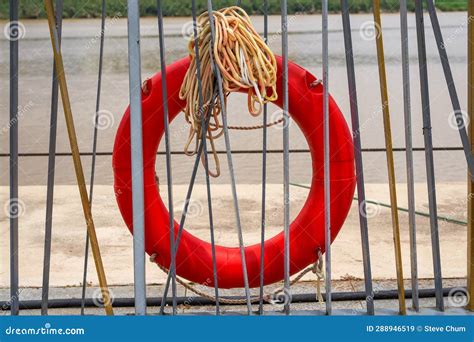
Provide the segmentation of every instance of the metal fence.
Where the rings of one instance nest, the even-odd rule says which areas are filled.
[[[328,40],[328,1],[322,0],[323,111],[324,123],[325,259],[325,310],[322,314],[332,315],[333,300],[365,300],[365,314],[376,314],[376,299],[398,299],[399,307],[393,313],[407,314],[405,298],[412,298],[412,313],[420,312],[419,298],[435,296],[437,314],[445,310],[444,298],[450,289],[443,286],[438,228],[438,220],[433,151],[463,150],[470,171],[468,205],[468,265],[467,294],[470,299],[467,309],[474,310],[474,242],[473,197],[474,183],[472,179],[474,167],[471,136],[474,125],[466,127],[433,0],[416,0],[416,25],[423,121],[424,148],[412,147],[411,108],[409,73],[407,16],[406,0],[400,0],[400,23],[401,35],[405,132],[406,148],[392,148],[392,142],[380,7],[380,0],[373,0],[373,10],[386,148],[377,149],[363,149],[360,141],[358,103],[350,21],[350,1],[341,0],[343,29],[355,159],[365,292],[333,292],[331,275],[330,168],[329,122],[331,118],[329,111],[330,69],[328,54],[330,47]],[[49,151],[45,153],[18,153],[18,40],[10,38],[10,153],[0,155],[10,159],[10,256],[11,302],[6,308],[18,316],[20,308],[40,306],[42,314],[47,314],[51,307],[80,306],[82,315],[91,302],[86,296],[88,252],[91,246],[107,315],[113,312],[91,211],[93,197],[95,161],[96,157],[112,153],[97,151],[97,124],[94,131],[93,152],[79,153],[61,53],[62,0],[45,0],[54,58]],[[146,315],[148,305],[161,305],[160,313],[165,314],[166,304],[172,307],[171,314],[177,314],[177,305],[182,304],[183,298],[177,296],[176,253],[178,249],[201,155],[204,155],[206,172],[208,165],[208,154],[205,136],[198,151],[177,236],[174,229],[172,174],[173,168],[171,155],[179,152],[171,151],[169,141],[169,123],[167,101],[164,102],[165,151],[169,208],[171,260],[165,288],[161,298],[148,298],[146,293],[145,262],[144,195],[142,129],[142,82],[141,77],[139,0],[128,0],[128,42],[131,122],[130,128],[132,157],[134,280],[135,298],[115,298],[114,306],[134,306],[136,315]],[[72,155],[87,227],[82,298],[78,300],[52,300],[48,299],[50,270],[55,159],[59,155]],[[41,301],[19,302],[18,252],[19,248],[18,228],[20,222],[14,213],[19,199],[18,168],[19,158],[29,156],[48,157],[48,174],[42,297]],[[239,298],[246,306],[248,315],[255,314],[248,281],[238,198],[232,158],[233,154],[257,153],[262,155],[261,236],[260,288],[257,314],[274,313],[264,309],[263,253],[265,241],[266,175],[267,156],[270,152],[283,154],[284,220],[284,268],[283,291],[291,294],[290,263],[290,171],[289,154],[294,153],[307,153],[309,150],[293,150],[289,149],[288,112],[288,37],[287,0],[281,0],[281,34],[283,69],[282,73],[284,126],[282,150],[267,150],[267,110],[265,105],[263,116],[263,144],[261,149],[232,151],[224,106],[222,114],[226,150],[217,152],[227,155],[240,253],[243,267],[245,297]],[[388,171],[398,289],[391,291],[374,292],[371,271],[371,261],[364,183],[362,152],[386,152]],[[463,148],[434,148],[431,135],[430,108],[424,25],[423,3],[429,13]],[[413,151],[425,151],[434,278],[434,289],[418,290],[418,282],[413,165]],[[407,169],[409,228],[410,236],[411,290],[405,291],[400,246],[400,229],[393,155],[396,151],[405,152]],[[474,110],[473,100],[474,26],[471,19],[474,14],[474,3],[469,1],[469,14],[464,18],[469,28],[468,51],[468,108],[470,119]],[[208,175],[206,179],[213,260],[215,301],[200,297],[194,301],[194,305],[215,305],[215,314],[220,315],[220,295],[217,280],[213,232],[211,189]],[[72,153],[56,153],[56,132],[59,94],[62,98]],[[100,56],[96,102],[96,123],[99,117],[106,11],[106,1],[102,0]],[[157,0],[157,14],[161,73],[166,74],[165,46],[161,0]],[[87,189],[80,156],[93,156],[89,190]],[[291,314],[291,302],[314,301],[314,294],[298,294],[284,304],[283,314]],[[222,77],[210,54],[218,88],[217,97],[224,103]],[[10,0],[10,23],[19,21],[19,1]],[[263,0],[264,38],[268,37],[267,1]],[[196,1],[192,0],[192,11],[194,38],[197,43]],[[212,1],[207,0],[207,11],[212,24]],[[167,99],[166,78],[162,77],[163,98]],[[211,24],[211,38],[214,45],[215,32]],[[203,118],[203,135],[206,123]]]

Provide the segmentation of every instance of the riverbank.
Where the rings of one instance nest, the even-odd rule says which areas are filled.
[[[101,16],[101,0],[88,1],[83,3],[72,0],[64,0],[64,8],[63,12],[65,18],[92,18]],[[308,0],[288,0],[288,14],[301,13],[313,14],[320,12],[321,6],[320,1]],[[46,18],[43,2],[42,0],[33,0],[26,2],[20,2],[20,18]],[[171,0],[163,1],[163,14],[166,16],[190,16],[191,10],[191,2],[182,2]],[[125,17],[127,12],[127,2],[124,0],[107,0],[107,15],[114,17]],[[454,1],[448,0],[436,0],[436,7],[442,11],[465,11],[467,8],[467,0]],[[372,7],[372,0],[357,0],[351,2],[350,9],[351,13],[366,13],[371,11]],[[240,5],[250,14],[258,15],[263,13],[263,1],[257,1],[243,0]],[[140,3],[140,16],[156,16],[156,0],[142,0]],[[384,12],[395,12],[399,10],[399,1],[395,0],[386,0],[381,2],[381,7]],[[268,0],[268,14],[280,14],[280,0]],[[215,9],[233,5],[237,1],[227,0],[213,0]],[[9,8],[7,1],[0,4],[0,19],[4,19],[8,18]],[[340,0],[330,0],[328,5],[331,12],[340,12]],[[197,3],[198,13],[203,12],[206,8],[206,1],[200,0]],[[407,5],[410,11],[414,11],[414,0],[409,0]]]

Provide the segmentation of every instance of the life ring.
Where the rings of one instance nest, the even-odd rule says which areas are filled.
[[[324,236],[323,135],[322,86],[313,75],[301,67],[290,62],[288,66],[289,110],[292,119],[300,128],[308,143],[312,160],[312,176],[311,189],[302,210],[291,224],[290,231],[290,273],[295,274],[317,259],[317,250],[324,252]],[[155,163],[158,147],[164,132],[162,101],[161,74],[157,73],[147,81],[147,92],[142,92],[143,147],[146,251],[149,255],[157,253],[156,262],[168,269],[170,263],[169,214],[160,196],[155,179]],[[352,136],[343,115],[334,100],[330,98],[329,108],[330,114],[330,136],[331,156],[330,160],[331,204],[331,242],[335,238],[341,228],[350,208],[355,188],[355,178]],[[130,120],[128,107],[123,117],[117,132],[113,154],[114,185],[117,202],[125,223],[132,232],[131,152],[130,147]],[[176,258],[176,271],[179,276],[193,282],[210,286],[214,285],[212,262],[211,245],[184,230]],[[216,254],[218,283],[221,288],[244,287],[240,248],[216,246]],[[264,259],[265,263],[264,276],[265,284],[269,284],[282,280],[284,276],[284,234],[280,233],[265,242]],[[185,104],[178,96],[180,86],[189,65],[189,58],[184,58],[168,66],[166,76],[168,91],[169,119],[173,120],[181,111]],[[260,266],[260,244],[244,247],[250,288],[259,286]],[[275,103],[281,107],[282,103],[281,73],[282,59],[277,57],[278,71],[278,99]],[[176,235],[180,225],[175,221],[174,227]]]

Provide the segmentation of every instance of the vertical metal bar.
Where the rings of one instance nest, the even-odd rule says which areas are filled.
[[[466,126],[460,104],[449,61],[446,49],[446,45],[443,38],[435,7],[432,0],[427,0],[427,6],[431,21],[433,31],[437,45],[439,54],[445,77],[456,120],[468,167],[473,175],[473,181],[474,179],[474,157],[471,152],[469,138],[466,130]]]
[[[45,7],[48,19],[49,30],[56,67],[63,106],[73,162],[84,216],[90,237],[93,254],[105,308],[107,315],[113,315],[113,310],[110,299],[110,293],[108,288],[104,269],[94,223],[87,195],[87,190],[85,180],[74,124],[74,120],[69,96],[61,51],[58,39],[58,33],[56,29],[53,2],[52,0],[45,0]]]
[[[394,243],[399,301],[399,311],[401,315],[406,315],[405,294],[403,279],[403,269],[401,247],[397,199],[396,190],[396,184],[393,153],[391,128],[386,75],[382,32],[380,10],[380,0],[373,0],[373,10],[376,35],[376,40],[378,64],[380,83],[380,89],[383,114],[384,130],[386,149],[387,164],[389,184],[392,220]]]
[[[58,85],[56,67],[53,57],[51,108],[49,143],[48,162],[47,191],[46,204],[45,232],[44,247],[42,291],[41,315],[48,315],[49,284],[50,274],[51,251],[52,229],[53,202],[54,198],[55,167],[56,157],[57,116],[58,112]],[[63,0],[56,0],[56,25],[58,33],[58,38],[59,44],[61,44],[62,22],[62,9]]]
[[[264,268],[265,264],[264,261],[265,239],[266,215],[266,185],[267,163],[267,123],[268,107],[266,102],[263,108],[263,121],[262,144],[262,177],[261,218],[261,238],[260,245],[261,243],[260,256],[260,275],[259,298],[259,307],[258,311],[259,315],[263,315],[264,279]],[[264,39],[266,44],[268,44],[268,0],[264,0],[263,8],[264,16]]]
[[[165,50],[163,20],[162,5],[161,0],[157,0],[158,22],[160,53],[160,57],[162,88],[163,110],[165,137],[166,161],[167,180],[168,198],[169,222],[170,244],[170,252],[175,250],[174,220],[173,197],[173,186],[171,160],[171,151],[169,133],[169,122],[168,107],[167,94],[166,71]],[[172,310],[174,316],[177,312],[176,287],[176,266],[175,253],[171,253],[170,268],[172,280]]]
[[[207,145],[206,136],[207,132],[204,115],[203,117],[201,126],[202,128],[202,134],[203,150],[206,182],[206,186],[208,202],[209,221],[210,231],[211,245],[213,269],[214,291],[216,310],[216,315],[220,315],[219,293],[216,256],[214,227],[213,216],[212,200],[210,183],[208,155],[207,150]],[[201,103],[200,108],[203,108]]]
[[[19,2],[14,0],[10,0],[10,21],[9,25],[10,55],[10,134],[9,138],[10,156],[9,162],[10,174],[10,191],[9,208],[10,230],[10,284],[11,306],[11,315],[19,315],[19,272],[18,255],[19,251],[18,238],[18,234],[20,207],[18,187],[18,100],[19,44],[18,37],[14,36],[14,30],[19,30]]]
[[[140,53],[139,0],[127,0],[128,24],[129,89],[130,95],[130,118],[131,140],[132,182],[133,230],[134,267],[135,305],[135,311],[136,315],[146,315],[146,288],[145,265],[145,238],[144,215],[144,192],[143,169],[142,117],[141,98],[141,60]]]
[[[322,0],[322,42],[323,76],[323,110],[324,142],[324,201],[325,233],[325,274],[326,300],[326,314],[331,315],[332,311],[331,278],[331,219],[330,215],[331,211],[330,182],[330,126],[329,122],[330,118],[329,113],[329,91],[329,74],[328,37],[328,0]]]
[[[231,148],[227,122],[227,117],[224,94],[222,84],[222,77],[219,69],[215,63],[213,53],[210,53],[211,64],[218,83],[219,96],[219,100],[221,104],[221,110],[223,127],[227,158],[232,191],[235,215],[240,252],[241,256],[242,268],[248,314],[251,315],[251,302],[248,278],[244,244],[242,230],[239,205],[238,201],[235,176],[234,172]],[[213,47],[215,43],[215,33],[214,20],[212,6],[212,0],[208,0],[207,5],[210,24],[211,44],[211,51],[213,51]]]
[[[95,176],[96,156],[97,148],[98,130],[100,114],[100,100],[102,80],[103,58],[105,30],[106,8],[105,0],[102,0],[101,23],[99,57],[98,78],[96,96],[96,103],[94,117],[93,143],[92,152],[91,170],[89,192],[89,202],[92,210],[93,193],[94,187]],[[89,254],[89,235],[87,231],[86,233],[85,250],[84,255],[83,276],[81,298],[81,315],[84,315],[85,311],[85,302],[87,283],[88,264]]]
[[[202,112],[202,120],[201,124],[202,134],[202,141],[204,160],[208,206],[209,220],[211,243],[213,266],[214,290],[216,301],[216,315],[220,315],[219,294],[217,267],[215,248],[214,226],[213,219],[213,214],[211,190],[210,182],[206,135],[207,133],[206,117],[203,105],[204,105],[202,86],[200,56],[198,34],[198,28],[196,11],[196,0],[192,0],[193,35],[194,37],[194,47],[196,58],[196,69],[198,84],[199,110]],[[207,116],[210,115],[212,108],[207,112]]]
[[[176,238],[174,254],[177,255],[181,239],[182,233],[183,232],[192,193],[194,186],[197,173],[203,151],[204,144],[202,140],[199,145],[194,164],[187,192],[184,206],[180,221],[180,223]],[[163,291],[162,300],[160,306],[160,314],[163,315],[168,293],[171,280],[171,274],[168,270],[168,273],[166,283]],[[218,93],[214,92],[209,108],[209,113],[213,111],[214,102],[217,98],[217,94]],[[205,125],[205,130],[207,130],[209,123],[209,117],[208,115]]]
[[[197,152],[186,196],[185,203],[181,217],[179,228],[177,233],[174,252],[175,258],[180,244],[182,234],[184,227],[191,198],[199,165],[204,148],[205,141],[201,140]],[[163,315],[171,280],[171,273],[168,271],[167,279],[165,285],[160,306],[160,314]],[[212,203],[209,203],[211,201],[210,184],[206,180],[206,185],[209,187],[208,192],[208,202],[211,235],[213,235]],[[194,23],[193,26],[195,43],[197,40],[196,7],[195,0],[192,3],[193,19]],[[216,305],[216,313],[219,314],[219,305],[218,300],[219,296],[218,292],[217,273],[217,269],[214,268],[215,293],[217,302]],[[201,102],[203,102],[202,97],[202,84],[200,71],[198,71],[198,90]],[[217,97],[217,93],[214,91],[208,111],[208,113],[211,113],[213,109],[214,103]],[[207,132],[210,118],[209,114],[207,118],[204,122],[205,127],[202,130]],[[196,56],[199,56],[199,44],[195,44],[195,50]],[[196,66],[197,70],[200,70],[200,60],[196,59]],[[213,264],[215,259],[215,248],[212,248],[213,252]],[[208,165],[205,161],[206,173],[208,170]]]
[[[180,221],[178,232],[176,237],[175,248],[174,254],[176,255],[179,248],[180,242],[186,219],[192,193],[194,186],[197,173],[203,151],[203,141],[201,141],[199,145],[194,164],[187,192],[184,206]],[[160,306],[160,314],[163,315],[168,293],[171,280],[171,274],[168,270],[168,273],[166,283],[163,291],[162,300]],[[217,97],[217,93],[214,93],[212,99],[209,109],[209,112],[212,112],[214,102]],[[205,130],[207,130],[209,123],[209,115],[205,123]]]
[[[351,112],[352,129],[352,133],[354,141],[354,150],[356,170],[359,214],[364,274],[367,314],[374,315],[374,296],[372,280],[369,243],[368,228],[363,167],[361,140],[356,83],[352,42],[351,29],[348,0],[341,0],[342,20],[343,26],[347,72]]]
[[[468,217],[467,240],[468,245],[467,264],[467,280],[468,302],[467,309],[473,311],[474,311],[474,197],[474,187],[473,174],[469,170],[468,175]],[[468,0],[468,40],[468,85],[468,97],[469,133],[471,153],[474,152],[474,78],[474,26],[473,22],[474,18],[474,0]]]
[[[430,218],[431,236],[434,276],[436,299],[436,306],[438,310],[444,311],[441,266],[437,212],[436,189],[432,138],[431,117],[430,111],[429,92],[428,73],[427,69],[426,50],[424,26],[423,9],[422,0],[415,0],[416,21],[418,48],[419,69],[420,75],[420,83],[423,117],[423,131],[424,139],[428,194]]]
[[[281,0],[281,19],[282,41],[282,66],[283,120],[283,173],[284,207],[284,284],[285,300],[284,311],[288,316],[290,313],[290,301],[291,297],[290,280],[290,210],[289,187],[289,118],[288,81],[288,29],[287,6],[287,0]]]
[[[402,64],[403,90],[404,110],[405,132],[406,156],[407,180],[409,223],[410,250],[412,294],[412,306],[415,311],[419,311],[419,301],[418,280],[417,259],[416,236],[415,201],[414,180],[413,154],[412,147],[412,134],[411,111],[410,83],[409,62],[408,32],[407,17],[407,5],[406,0],[400,0],[400,14],[401,36]]]

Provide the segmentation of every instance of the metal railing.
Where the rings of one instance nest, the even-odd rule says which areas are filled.
[[[365,291],[357,295],[366,302],[366,313],[372,316],[375,312],[374,300],[381,296],[373,291],[363,169],[362,152],[385,152],[387,156],[397,275],[398,290],[390,293],[390,298],[398,298],[400,314],[406,314],[405,297],[411,297],[414,311],[420,310],[419,298],[428,294],[436,296],[436,309],[440,312],[444,311],[444,298],[448,289],[443,288],[439,247],[438,222],[433,151],[463,151],[470,174],[474,175],[474,165],[469,136],[466,128],[433,0],[426,0],[428,10],[454,112],[456,116],[462,147],[433,147],[431,135],[430,108],[423,11],[423,0],[416,0],[416,25],[421,95],[423,114],[424,147],[412,147],[410,86],[406,0],[400,1],[400,12],[405,132],[405,148],[396,148],[392,146],[381,20],[379,0],[373,0],[374,19],[386,148],[362,148],[360,139],[358,102],[348,0],[341,0],[343,30],[354,146]],[[92,152],[81,152],[71,142],[71,152],[56,152],[58,96],[61,91],[64,106],[67,91],[60,51],[62,0],[56,0],[54,16],[52,0],[46,0],[53,47],[55,54],[52,84],[51,117],[48,153],[18,153],[18,40],[10,39],[10,151],[1,155],[10,159],[10,286],[12,302],[8,307],[13,315],[17,315],[21,307],[18,294],[19,289],[18,254],[19,249],[18,230],[18,217],[12,214],[18,201],[18,165],[20,157],[48,157],[48,172],[42,298],[40,307],[42,314],[48,314],[48,307],[58,304],[48,298],[51,251],[53,200],[56,156],[72,156],[76,163],[80,156],[92,156],[92,169],[88,197],[82,200],[88,227],[85,252],[81,312],[91,303],[86,297],[88,250],[90,237],[104,298],[108,293],[105,276],[101,277],[100,256],[93,228],[93,217],[89,217],[93,196],[95,161],[98,156],[111,156],[111,152],[97,152],[97,128],[94,132]],[[203,135],[193,169],[178,232],[174,237],[171,155],[184,153],[171,150],[169,138],[169,123],[167,105],[166,78],[162,77],[164,107],[165,151],[157,153],[166,156],[166,168],[168,182],[171,262],[162,298],[154,298],[152,304],[146,293],[145,262],[144,197],[141,100],[140,24],[138,0],[128,0],[128,41],[133,205],[134,299],[123,299],[124,305],[134,305],[136,315],[146,315],[148,305],[161,305],[160,313],[165,315],[165,305],[172,304],[172,314],[177,314],[177,306],[181,300],[177,295],[176,274],[176,258],[201,155],[204,155],[206,172],[208,167],[206,139]],[[281,31],[283,59],[283,146],[281,150],[267,150],[267,110],[265,105],[263,117],[263,149],[243,150],[232,150],[224,105],[221,107],[226,149],[216,152],[227,155],[245,290],[245,302],[248,316],[253,314],[248,281],[238,198],[232,158],[233,154],[262,154],[262,195],[260,281],[258,314],[264,314],[263,278],[264,262],[266,191],[266,163],[267,154],[283,154],[284,256],[284,291],[290,294],[290,168],[289,153],[309,153],[308,149],[290,149],[288,123],[288,35],[287,2],[283,0],[281,4]],[[418,290],[418,275],[416,250],[415,201],[413,170],[413,151],[425,151],[435,290]],[[326,303],[325,314],[332,314],[332,301],[350,297],[349,293],[332,293],[330,238],[330,195],[329,96],[329,81],[328,0],[322,0],[322,21],[324,160],[325,221]],[[411,291],[404,291],[393,152],[406,152],[411,273]],[[467,308],[474,309],[474,248],[473,244],[474,228],[474,200],[469,195],[468,244],[468,293],[471,299]],[[207,175],[206,182],[212,250],[216,315],[220,315],[212,210],[211,186]],[[472,20],[468,16],[469,34],[469,114],[471,118],[474,111],[473,96],[474,31]],[[102,69],[105,32],[105,0],[102,5],[99,65],[95,121],[99,120]],[[157,0],[157,14],[161,72],[166,74],[165,46],[161,0]],[[211,55],[218,90],[215,95],[225,104],[221,75]],[[19,22],[18,1],[10,0],[10,22]],[[207,0],[207,11],[211,25],[211,45],[215,38],[212,1]],[[268,37],[267,1],[263,0],[264,38]],[[194,38],[197,43],[196,2],[192,0],[192,10]],[[87,193],[79,176],[82,171],[81,166],[76,172],[82,195]],[[287,316],[292,311],[289,300],[282,309]],[[201,79],[198,71],[200,102],[202,108]],[[472,0],[469,4],[469,16],[474,12]],[[205,135],[207,122],[203,118],[202,131]],[[65,106],[65,111],[72,121],[72,114]],[[203,298],[196,303],[210,305]],[[474,183],[469,180],[470,190],[474,188]],[[167,296],[171,285],[171,301]],[[106,307],[110,300],[105,298]]]

